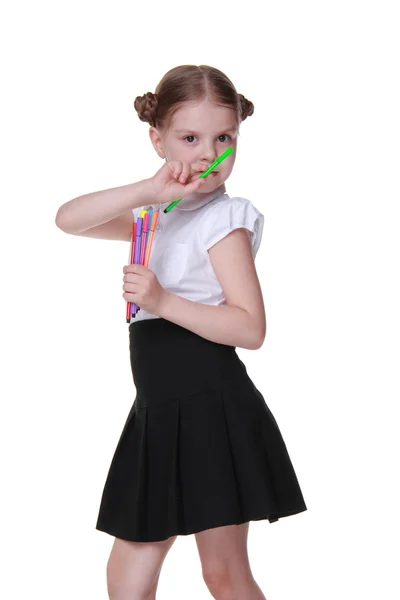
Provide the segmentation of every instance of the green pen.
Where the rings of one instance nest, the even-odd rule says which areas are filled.
[[[199,175],[199,178],[204,178],[208,176],[213,169],[217,166],[228,156],[233,152],[233,149],[230,147],[219,156],[208,168],[208,169]],[[182,200],[182,198],[180,198],[174,201],[165,208],[163,212],[166,213],[168,212]]]

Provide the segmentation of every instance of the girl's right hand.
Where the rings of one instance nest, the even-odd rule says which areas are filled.
[[[207,169],[207,166],[201,163],[190,163],[174,160],[165,163],[154,176],[149,179],[156,201],[160,203],[169,202],[182,198],[199,190],[206,181],[207,178],[199,178],[199,175]]]

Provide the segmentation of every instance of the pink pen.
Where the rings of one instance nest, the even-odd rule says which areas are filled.
[[[150,216],[148,212],[144,215],[143,231],[142,232],[141,245],[140,264],[144,265],[144,260],[146,248],[147,240],[148,235],[147,237]]]

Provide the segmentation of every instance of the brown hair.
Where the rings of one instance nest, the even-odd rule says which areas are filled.
[[[139,119],[159,129],[167,129],[174,114],[185,101],[200,101],[206,98],[218,105],[235,109],[238,124],[254,113],[254,105],[241,94],[238,94],[235,87],[231,81],[222,71],[207,65],[182,65],[169,70],[163,77],[156,87],[155,93],[148,92],[141,96],[137,96],[134,102],[134,107],[138,114]]]

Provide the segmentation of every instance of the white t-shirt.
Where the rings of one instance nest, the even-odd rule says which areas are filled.
[[[159,214],[156,229],[154,233],[148,268],[155,273],[160,283],[166,290],[189,300],[211,305],[227,305],[222,288],[211,265],[208,249],[236,228],[245,228],[249,230],[253,256],[255,258],[261,242],[265,216],[248,200],[241,197],[230,197],[226,192],[225,185],[223,184],[208,194],[195,194],[185,197],[168,213],[163,212],[169,202],[144,206],[133,209],[135,223],[142,209],[158,210]],[[135,317],[131,317],[131,323],[159,317],[141,309]]]

